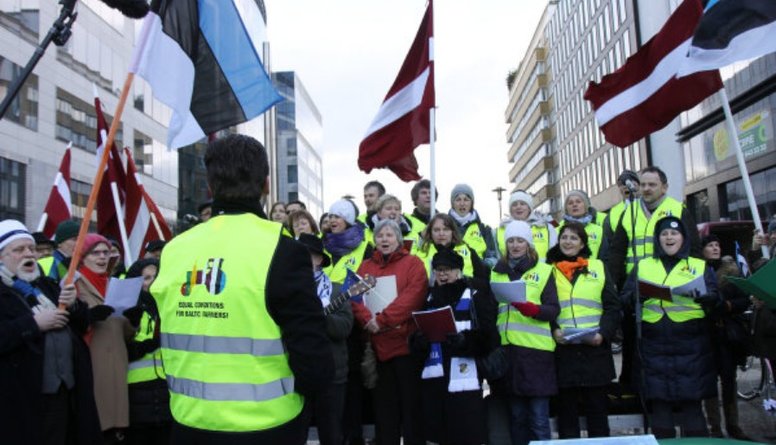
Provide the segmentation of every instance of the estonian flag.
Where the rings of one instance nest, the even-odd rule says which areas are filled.
[[[148,81],[156,98],[170,107],[173,113],[169,126],[168,147],[177,148],[194,143],[211,133],[249,120],[261,114],[282,99],[273,86],[263,67],[260,54],[264,29],[264,19],[254,0],[153,0],[150,13],[146,17],[133,57],[130,70]]]
[[[716,69],[741,61],[759,57],[776,51],[776,0],[704,0],[704,14],[695,32],[686,62],[679,70],[679,75],[683,76],[701,71]]]

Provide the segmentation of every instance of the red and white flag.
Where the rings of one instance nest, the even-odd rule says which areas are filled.
[[[137,259],[142,257],[145,247],[149,241],[158,240],[170,240],[171,232],[159,210],[144,188],[141,177],[138,173],[130,151],[125,147],[125,153],[127,160],[127,174],[125,187],[126,191],[126,226],[128,233],[128,242],[130,251],[133,257]]]
[[[42,231],[46,237],[53,238],[57,226],[62,222],[72,218],[72,208],[70,188],[70,175],[71,153],[70,148],[72,144],[68,144],[67,148],[62,158],[59,170],[55,178],[54,183],[39,224],[38,231]]]
[[[126,176],[122,159],[114,143],[111,147],[110,156],[106,168],[106,173],[101,184],[96,203],[97,215],[97,233],[109,237],[119,242],[123,248],[123,252],[127,252],[123,242],[122,232],[124,231],[123,209],[125,198],[124,184]],[[97,123],[97,159],[100,159],[104,145],[107,140],[108,126],[101,107],[100,101],[96,94],[94,100]],[[127,257],[125,253],[125,262]]]
[[[433,16],[432,1],[430,1],[414,41],[393,84],[359,147],[358,165],[361,170],[368,173],[374,168],[388,168],[404,181],[419,180],[418,165],[413,152],[418,145],[430,142],[430,109],[435,106],[433,47]]]
[[[686,58],[696,27],[704,10],[700,0],[684,0],[669,18],[660,31],[627,60],[625,64],[613,73],[603,77],[600,83],[591,82],[583,98],[591,102],[597,121],[607,141],[620,147],[625,147],[664,127],[683,111],[691,108],[723,86],[718,71],[706,71],[677,79],[677,72]]]

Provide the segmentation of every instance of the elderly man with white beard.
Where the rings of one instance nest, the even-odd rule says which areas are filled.
[[[61,288],[54,280],[41,275],[36,259],[34,238],[21,222],[11,219],[0,221],[0,400],[0,426],[4,443],[46,444],[65,443],[91,444],[98,443],[101,437],[94,399],[89,354],[82,337],[88,326],[88,311],[86,305],[77,301],[75,287],[70,284]]]

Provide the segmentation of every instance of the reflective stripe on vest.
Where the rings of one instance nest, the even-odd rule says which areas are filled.
[[[656,283],[660,283],[675,288],[688,283],[699,277],[703,277],[706,265],[705,261],[691,257],[681,261],[667,274],[661,261],[657,258],[649,258],[639,262],[639,278]],[[705,315],[700,305],[694,302],[691,298],[678,295],[673,295],[675,303],[653,298],[647,299],[644,305],[643,316],[643,321],[649,323],[656,323],[666,315],[674,322],[679,323],[695,319],[702,319]]]
[[[432,269],[431,265],[433,257],[437,252],[436,246],[432,243],[430,243],[426,252],[421,248],[417,249],[413,248],[412,254],[422,260],[428,276],[429,278],[431,277]],[[463,276],[472,277],[474,273],[470,249],[466,244],[459,244],[452,249],[459,254],[463,258],[464,264],[462,272]]]
[[[282,345],[280,328],[269,315],[266,303],[266,285],[270,265],[282,235],[282,225],[248,214],[215,216],[206,224],[196,226],[179,235],[164,247],[159,275],[150,290],[156,299],[160,314],[162,351],[170,394],[170,409],[176,421],[186,426],[209,431],[236,432],[264,431],[288,423],[301,413],[304,403],[302,396],[294,392],[294,377]]]
[[[642,200],[636,200],[633,204],[635,206],[636,225],[634,229],[630,216],[622,218],[622,224],[628,236],[628,242],[626,271],[630,273],[636,260],[640,260],[653,256],[654,248],[653,238],[656,224],[661,219],[670,216],[680,218],[684,207],[682,203],[670,197],[666,196],[649,218],[647,218],[642,207]],[[631,247],[635,239],[636,253],[635,258]]]
[[[601,298],[605,283],[605,267],[602,261],[594,259],[590,259],[587,266],[588,272],[577,277],[573,285],[561,271],[553,267],[553,273],[555,280],[561,311],[556,321],[561,328],[589,328],[598,326],[603,312]]]
[[[255,402],[270,401],[294,392],[294,378],[281,379],[262,384],[234,383],[220,383],[204,382],[169,376],[167,380],[170,391],[193,398],[216,402],[222,401],[241,402]]]
[[[357,247],[347,254],[343,256],[332,266],[331,273],[329,276],[332,283],[342,284],[346,277],[348,268],[353,272],[356,272],[360,266],[364,258],[364,255],[369,244],[365,238]]]
[[[540,227],[532,225],[531,226],[534,247],[539,257],[539,261],[544,261],[550,248],[550,235],[548,227]],[[499,253],[501,257],[506,257],[506,240],[504,239],[505,227],[505,225],[498,228],[496,235]]]
[[[533,318],[524,316],[510,305],[500,303],[498,310],[497,323],[502,345],[515,345],[545,351],[555,351],[555,342],[552,336],[549,322],[540,321]],[[531,269],[525,272],[521,278],[526,284],[527,301],[541,306],[541,295],[544,289],[552,275],[552,267],[543,263],[539,263]],[[507,282],[511,281],[508,275],[492,272],[491,281],[496,282]]]
[[[128,363],[127,383],[130,384],[156,380],[159,379],[165,379],[165,374],[162,361],[160,349],[158,347],[155,351],[145,354],[138,360]],[[153,338],[155,328],[155,324],[152,318],[147,312],[143,312],[137,334],[135,336],[134,341],[138,342],[142,342]]]

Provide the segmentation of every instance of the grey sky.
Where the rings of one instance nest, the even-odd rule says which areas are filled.
[[[324,207],[348,192],[358,197],[357,202],[363,212],[362,185],[370,179],[377,179],[402,200],[404,211],[411,211],[410,187],[386,170],[374,170],[369,176],[357,169],[358,146],[396,75],[414,37],[426,6],[424,0],[335,0],[326,2],[318,0],[265,0],[273,71],[292,70],[297,72],[321,112],[324,122]],[[492,189],[498,186],[509,188],[506,150],[504,113],[508,98],[505,80],[508,71],[517,68],[547,2],[539,0],[484,0],[480,1],[436,0],[434,7],[437,120],[437,184],[440,194],[437,207],[441,211],[449,210],[449,192],[457,182],[468,182],[475,190],[475,205],[485,222],[492,225],[497,223],[498,203]],[[420,165],[420,174],[426,178],[430,174],[428,145],[422,145],[415,153]]]

